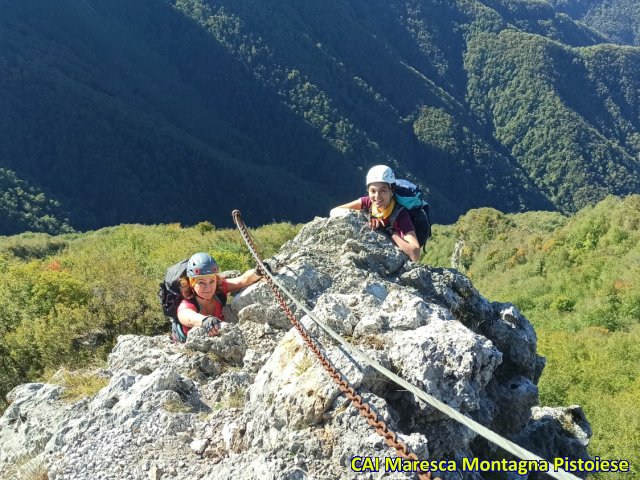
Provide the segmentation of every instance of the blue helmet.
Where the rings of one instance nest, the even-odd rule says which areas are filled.
[[[205,275],[209,275],[218,273],[218,263],[208,254],[203,252],[199,252],[190,257],[187,264],[187,277],[192,278]]]

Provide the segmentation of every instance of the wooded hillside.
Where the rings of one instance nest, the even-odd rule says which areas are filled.
[[[610,194],[639,193],[640,117],[639,113],[640,49],[612,44],[608,37],[573,19],[597,14],[578,3],[503,0],[379,2],[332,0],[318,4],[287,1],[165,0],[62,0],[55,3],[0,0],[0,129],[0,168],[43,195],[57,221],[44,225],[34,214],[22,228],[44,232],[67,225],[82,230],[129,222],[194,224],[205,219],[222,226],[230,225],[229,211],[239,207],[254,225],[278,220],[305,221],[361,194],[366,169],[384,162],[428,189],[436,223],[449,223],[472,207],[491,206],[506,212],[547,209],[573,212]],[[19,192],[11,191],[4,205],[18,205]],[[637,19],[634,8],[620,9],[630,19]],[[9,215],[24,215],[18,206]]]

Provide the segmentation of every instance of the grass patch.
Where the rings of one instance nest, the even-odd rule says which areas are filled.
[[[49,480],[48,472],[46,468],[43,463],[38,463],[34,464],[31,464],[25,467],[22,473],[19,478],[22,480]]]
[[[313,365],[314,361],[312,357],[305,352],[301,360],[296,363],[295,368],[295,372],[297,376],[300,376],[306,372]]]
[[[239,389],[235,390],[221,400],[214,403],[211,407],[212,411],[216,412],[230,408],[235,408],[242,409],[245,404],[245,397],[246,391],[240,387]]]
[[[192,413],[193,410],[192,407],[181,400],[172,399],[165,402],[161,407],[166,411],[172,413]]]
[[[228,396],[225,403],[228,408],[243,408],[245,404],[245,391],[242,389],[237,389]]]
[[[65,388],[60,398],[69,402],[74,402],[82,398],[91,397],[108,385],[110,379],[92,372],[75,372],[63,371],[58,383]]]
[[[374,335],[366,335],[357,342],[359,346],[367,347],[371,348],[375,350],[384,350],[386,346],[384,341],[381,337]]]
[[[17,480],[49,480],[48,472],[44,463],[41,459],[36,460],[32,455],[25,455],[18,458],[13,465],[9,466],[10,467],[3,472],[8,476],[5,478],[11,478]]]

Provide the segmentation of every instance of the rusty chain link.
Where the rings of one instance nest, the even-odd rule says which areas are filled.
[[[409,450],[406,444],[398,439],[397,434],[388,427],[362,398],[348,382],[346,378],[333,366],[320,349],[317,343],[308,333],[289,307],[273,279],[266,272],[263,277],[269,285],[282,309],[305,342],[318,359],[324,368],[342,391],[366,420],[385,441],[387,445],[395,449],[399,457],[414,461],[418,461],[417,455]],[[262,261],[258,255],[256,246],[238,210],[234,210],[232,214],[234,221],[257,264],[262,268]],[[417,470],[419,480],[432,480],[430,471]],[[434,480],[440,480],[437,476]]]

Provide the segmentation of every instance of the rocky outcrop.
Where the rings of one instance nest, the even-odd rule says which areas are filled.
[[[64,385],[24,384],[9,393],[10,406],[0,420],[0,477],[5,478],[37,465],[47,471],[49,479],[299,479],[349,479],[416,478],[412,472],[353,472],[350,461],[354,456],[382,458],[396,455],[350,404],[280,311],[266,282],[259,282],[235,297],[228,318],[238,319],[226,326],[220,337],[207,338],[196,328],[185,345],[172,344],[167,337],[122,336],[109,356],[106,368],[94,374],[108,377],[108,384],[92,397],[73,402],[63,399]],[[354,212],[343,218],[314,219],[268,263],[279,280],[327,324],[381,364],[452,407],[541,455],[585,458],[590,428],[580,408],[556,409],[538,407],[537,383],[545,362],[536,352],[536,331],[513,305],[489,302],[475,290],[468,279],[454,270],[430,268],[409,261],[384,235],[370,231],[362,218]],[[354,360],[332,341],[305,315],[301,323],[319,342],[328,360],[339,369],[379,415],[421,459],[451,460],[482,455],[485,460],[498,454],[488,442],[398,387],[370,367]],[[478,472],[440,472],[443,479],[482,478]]]

